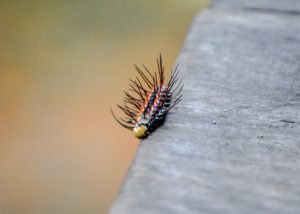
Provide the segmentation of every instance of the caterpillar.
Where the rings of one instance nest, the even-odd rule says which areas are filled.
[[[157,60],[157,71],[152,74],[146,66],[142,64],[142,69],[135,64],[134,67],[138,74],[134,79],[130,79],[129,89],[124,91],[125,95],[123,101],[123,105],[116,105],[124,114],[124,118],[117,118],[112,109],[111,112],[114,118],[120,125],[129,130],[133,131],[135,138],[144,139],[164,123],[168,111],[178,104],[182,98],[183,83],[179,76],[180,70],[179,72],[178,64],[171,72],[170,80],[166,84],[162,57],[161,54]]]

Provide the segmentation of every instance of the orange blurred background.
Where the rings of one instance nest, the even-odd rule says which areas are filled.
[[[135,75],[132,63],[148,65],[154,69],[156,56],[162,51],[167,68],[171,68],[179,52],[192,17],[198,10],[207,4],[206,0],[156,0],[148,1],[132,0],[52,1],[22,0],[12,1],[0,2],[0,177],[0,213],[23,213],[106,213],[118,191],[135,152],[138,142],[129,131],[119,126],[110,114],[109,108],[122,101],[124,89],[128,88],[128,78]]]

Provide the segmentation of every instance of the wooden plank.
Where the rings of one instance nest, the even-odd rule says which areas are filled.
[[[237,11],[210,8],[195,17],[183,48],[178,58],[185,84],[183,101],[169,113],[166,123],[148,138],[140,143],[138,150],[119,195],[109,213],[249,213],[299,213],[300,209],[300,39],[300,16],[274,13],[255,13],[243,10]]]
[[[246,0],[213,0],[211,4],[212,7],[216,8],[239,9],[251,10],[256,11],[260,11],[265,13],[269,12],[276,13],[300,14],[300,1],[298,0],[250,0],[252,1]]]

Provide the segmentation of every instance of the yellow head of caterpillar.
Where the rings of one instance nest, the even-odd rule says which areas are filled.
[[[133,128],[134,136],[138,138],[142,138],[146,136],[147,127],[143,125],[137,125],[134,129]]]

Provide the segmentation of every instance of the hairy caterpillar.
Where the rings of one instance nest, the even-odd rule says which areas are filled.
[[[117,118],[111,108],[111,112],[116,121],[122,126],[134,132],[134,136],[140,139],[146,138],[150,134],[163,123],[169,110],[179,103],[181,99],[183,86],[182,80],[179,80],[179,70],[177,65],[172,71],[170,79],[166,84],[165,82],[164,69],[161,54],[157,61],[157,67],[158,71],[152,74],[146,66],[143,65],[143,70],[136,65],[134,65],[138,75],[134,80],[130,79],[129,89],[125,91],[125,96],[123,100],[123,105],[117,105],[124,113],[124,118]]]

